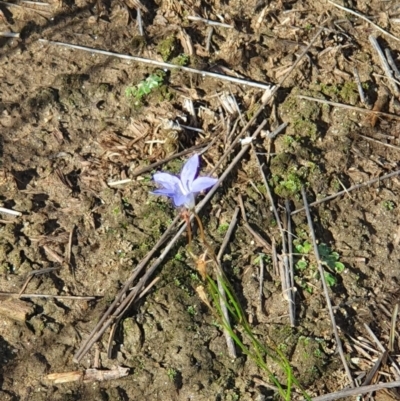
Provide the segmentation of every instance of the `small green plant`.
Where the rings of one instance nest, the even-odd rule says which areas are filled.
[[[300,178],[297,174],[293,172],[289,172],[285,178],[280,179],[277,186],[275,190],[278,194],[286,197],[288,193],[289,194],[294,195],[300,193],[302,182]]]
[[[318,358],[322,358],[323,354],[321,350],[319,349],[315,349],[313,353],[314,353],[314,356]]]
[[[157,73],[149,75],[146,79],[140,82],[136,85],[132,87],[132,86],[126,88],[125,93],[126,97],[130,100],[132,100],[135,106],[140,106],[142,103],[144,98],[154,90],[158,89],[162,86],[164,79],[164,74],[163,72]]]
[[[283,137],[283,141],[285,145],[287,148],[291,147],[294,143],[295,142],[295,138],[292,137],[294,136],[286,135]]]
[[[345,268],[344,264],[339,261],[339,254],[331,250],[330,247],[323,243],[318,245],[318,250],[322,265],[326,267],[324,274],[326,282],[331,287],[337,285],[337,279],[334,273],[342,273]],[[301,255],[301,257],[296,263],[296,270],[300,272],[305,272],[308,270],[312,271],[315,277],[317,274],[317,266],[309,261],[309,256],[312,249],[312,244],[306,240],[297,239],[293,241],[297,253]],[[307,292],[312,293],[313,289],[305,280],[300,280],[300,284]]]
[[[192,305],[191,305],[187,307],[187,312],[188,312],[190,316],[195,316],[197,314],[196,307]]]
[[[142,181],[146,183],[151,182],[152,180],[152,175],[150,174],[146,174],[148,175],[144,175],[142,178]]]
[[[174,382],[176,378],[178,373],[176,369],[172,368],[168,368],[167,371],[167,375],[169,379],[173,382]]]
[[[265,263],[263,264],[268,264],[272,261],[271,260],[270,256],[263,253],[259,253],[257,257],[253,260],[253,264],[258,265],[261,261],[261,260]]]
[[[126,254],[124,251],[120,250],[118,250],[117,253],[118,257],[121,258],[125,258]]]
[[[385,201],[383,201],[383,206],[387,211],[391,211],[394,210],[395,206],[395,203],[393,201],[387,200]]]
[[[218,229],[218,233],[222,235],[223,235],[227,232],[229,227],[229,223],[223,223],[219,225]]]
[[[196,273],[191,273],[190,276],[191,280],[195,282],[200,282],[200,279],[198,274]]]

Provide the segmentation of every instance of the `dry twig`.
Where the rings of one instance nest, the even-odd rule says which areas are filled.
[[[146,64],[155,65],[162,68],[166,68],[172,70],[179,70],[191,73],[227,81],[258,88],[266,90],[271,90],[272,85],[234,77],[230,76],[202,70],[198,70],[193,68],[182,66],[136,56],[130,56],[130,55],[101,50],[83,46],[75,45],[67,43],[45,40],[47,39],[39,39],[39,42],[46,43],[58,46],[61,46],[73,49],[80,50],[103,55],[110,56]]]
[[[356,132],[357,136],[358,136],[363,138],[369,141],[371,141],[386,147],[397,150],[400,150],[400,147],[398,146],[383,142],[378,140],[374,138],[368,137],[368,136],[357,133]]]
[[[366,104],[366,100],[363,88],[361,82],[358,72],[358,71],[354,66],[354,70],[353,71],[357,86],[360,97],[360,101],[364,104]]]
[[[392,86],[394,93],[399,94],[399,89],[394,79],[392,71],[389,65],[384,53],[378,43],[377,38],[370,34],[369,38],[370,42],[374,48],[378,55],[384,72],[389,80],[389,81]]]
[[[5,208],[1,207],[0,208],[0,213],[11,214],[9,215],[18,216],[22,216],[22,213],[20,212]]]
[[[225,235],[224,239],[217,256],[217,260],[222,268],[221,260],[224,252],[229,242],[237,223],[237,218],[240,208],[236,207],[227,231]],[[224,288],[221,281],[222,279],[221,275],[217,270],[217,278],[218,288],[220,296],[220,304],[224,319],[226,324],[230,326],[230,322],[228,310],[226,306],[226,296]],[[226,340],[229,353],[232,358],[237,358],[234,342],[228,331],[224,328],[224,333]]]
[[[380,111],[370,110],[358,107],[340,103],[330,101],[311,97],[302,95],[298,95],[297,97],[301,99],[317,102],[318,103],[327,104],[334,107],[339,107],[364,113],[368,113],[375,114],[377,115],[386,117],[397,120],[400,120],[400,116],[393,114],[382,112]]]
[[[214,21],[210,20],[195,16],[187,16],[187,19],[190,20],[195,21],[199,21],[206,24],[207,25],[213,26],[217,26],[227,28],[233,29],[233,26],[228,24],[217,22],[219,21]]]
[[[243,200],[241,194],[238,195],[238,200],[240,208],[241,208],[242,216],[244,222],[243,227],[253,236],[256,241],[260,246],[264,247],[267,252],[271,252],[272,250],[271,245],[259,234],[252,228],[248,222],[246,212],[244,206]]]
[[[47,299],[68,300],[81,300],[88,301],[95,300],[103,297],[101,296],[65,296],[61,295],[41,294],[22,294],[16,293],[0,292],[0,296],[6,296],[14,298],[25,298],[23,299],[32,298],[43,298]]]
[[[208,150],[216,141],[216,136],[211,142],[207,143],[203,143],[184,150],[178,153],[172,155],[160,161],[151,164],[143,168],[136,170],[132,172],[131,177],[134,178],[152,170],[166,163],[179,157],[184,156],[193,152],[197,150],[200,150],[199,154],[201,154]]]
[[[382,353],[386,352],[387,350],[371,329],[365,322],[364,325],[364,326],[368,333],[379,349]],[[397,364],[389,354],[388,356],[391,362],[397,373],[397,375],[396,379],[400,378],[400,369]]]
[[[385,48],[385,52],[386,58],[388,63],[392,69],[394,74],[398,81],[399,79],[400,81],[400,73],[399,69],[398,69],[393,57],[389,48]]]
[[[138,8],[136,9],[137,13],[137,22],[139,34],[140,36],[144,36],[144,32],[142,19],[141,10],[142,9]]]
[[[369,19],[363,15],[350,9],[340,5],[330,0],[328,0],[328,2],[336,7],[354,15],[366,21],[376,28],[378,30],[384,34],[387,35],[393,39],[397,41],[400,41],[400,39],[385,30],[377,25]]]
[[[324,273],[324,269],[323,269],[316,239],[312,220],[310,211],[308,205],[306,194],[304,187],[302,187],[301,191],[307,218],[309,228],[314,250],[314,252],[317,262],[319,272],[325,296],[328,309],[333,331],[335,338],[338,351],[340,356],[348,378],[353,388],[355,384],[348,365],[344,354],[341,339],[340,339],[334,315],[331,301],[329,296],[329,292]]]
[[[296,302],[295,298],[296,294],[296,289],[294,279],[294,271],[293,248],[293,243],[292,224],[290,204],[289,200],[285,200],[285,205],[287,224],[287,232],[288,246],[289,268],[289,273],[290,281],[289,286],[292,293],[292,308],[288,311],[293,315],[291,319],[292,325],[295,326],[295,320],[296,312],[295,314]]]
[[[78,363],[89,350],[94,343],[99,339],[100,339],[104,332],[131,303],[136,293],[130,292],[128,296],[126,295],[133,283],[150,260],[173,232],[180,218],[179,214],[173,221],[149,253],[145,256],[125,283],[123,287],[117,295],[114,300],[90,334],[75,354],[73,360]],[[163,260],[162,255],[159,256],[157,266]],[[145,280],[145,275],[141,280],[141,281]],[[145,283],[141,286],[144,287]]]
[[[388,383],[382,383],[366,386],[356,388],[346,389],[338,392],[327,394],[320,396],[312,398],[312,401],[333,401],[339,399],[368,393],[378,391],[383,389],[399,387],[400,385],[400,380],[395,381]]]
[[[26,279],[18,295],[19,295],[19,298],[21,298],[23,293],[31,280],[34,277],[32,276],[44,274],[57,270],[61,269],[61,266],[57,266],[57,267],[46,268],[32,271],[28,274]]]
[[[258,156],[253,146],[253,152],[258,164],[264,185],[266,188],[269,200],[275,217],[281,237],[282,243],[282,252],[283,268],[284,268],[282,280],[282,289],[285,299],[287,299],[289,306],[289,315],[291,327],[295,325],[294,308],[294,294],[295,288],[290,285],[293,280],[290,273],[288,254],[287,247],[287,242],[285,232],[271,192],[263,169],[263,165],[259,162]]]
[[[375,183],[395,176],[400,174],[400,170],[397,170],[393,172],[377,178],[375,178],[364,183],[354,185],[342,191],[340,191],[335,194],[326,197],[317,201],[313,202],[307,206],[312,207],[333,199],[339,196],[346,194],[351,191],[362,188],[363,187],[368,186]],[[303,207],[291,212],[291,215],[294,215],[300,212],[305,210],[305,207]]]

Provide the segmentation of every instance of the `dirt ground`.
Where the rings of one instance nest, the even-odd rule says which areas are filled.
[[[208,240],[218,252],[241,194],[250,226],[282,256],[282,241],[256,157],[264,164],[268,182],[285,229],[285,199],[293,210],[304,206],[299,190],[304,184],[310,202],[397,170],[400,145],[399,95],[386,75],[368,36],[375,35],[382,49],[390,49],[395,64],[400,68],[400,41],[374,28],[372,24],[325,1],[231,1],[124,0],[111,2],[59,1],[44,4],[22,1],[0,3],[0,128],[1,137],[0,206],[23,213],[19,218],[4,213],[0,222],[0,350],[0,399],[4,401],[113,400],[258,400],[279,399],[266,384],[269,377],[239,350],[237,359],[230,358],[220,322],[195,291],[202,282],[182,236],[153,275],[158,281],[120,320],[113,341],[112,358],[107,357],[109,329],[77,365],[74,356],[139,263],[153,247],[178,213],[169,200],[152,195],[152,173],[160,170],[178,173],[192,151],[137,175],[142,168],[197,145],[213,143],[202,156],[201,174],[209,173],[260,106],[264,90],[257,87],[72,48],[38,39],[77,45],[145,58],[271,85],[278,84],[300,56],[300,61],[248,129],[250,136],[265,119],[265,128],[217,191],[201,214]],[[399,205],[400,181],[396,175],[310,208],[319,247],[326,250],[325,266],[335,317],[353,379],[362,384],[382,351],[365,328],[367,324],[391,355],[393,361],[382,365],[375,380],[395,380],[399,338],[390,346],[391,317],[399,295]],[[247,231],[241,215],[223,257],[223,268],[240,299],[257,339],[285,353],[297,378],[311,397],[337,391],[349,385],[336,345],[314,257],[305,212],[293,214],[296,327],[290,327],[287,297],[283,292],[272,252]],[[397,1],[349,1],[339,3],[365,16],[394,37],[400,38],[400,7]],[[59,384],[50,375],[96,368],[107,370],[118,366],[128,368],[127,376],[104,382],[67,381]],[[301,95],[389,114],[378,115],[302,99]],[[242,147],[238,143],[213,176],[220,176]],[[396,391],[376,393],[376,401],[400,399]],[[60,298],[16,297],[29,278],[24,294],[54,295]],[[271,140],[267,134],[286,122],[287,128]],[[260,257],[266,267],[259,299]],[[366,100],[361,101],[354,70],[357,70]],[[192,16],[229,25],[210,25]],[[20,33],[19,37],[4,37],[6,32]],[[198,258],[202,253],[201,244],[195,243]],[[155,80],[153,88],[138,91]],[[143,35],[137,22],[141,15]]]

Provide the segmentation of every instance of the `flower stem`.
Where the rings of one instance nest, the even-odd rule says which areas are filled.
[[[188,245],[191,246],[192,238],[192,232],[191,227],[190,220],[188,217],[187,221],[187,225],[188,239]]]
[[[207,247],[209,247],[205,238],[204,232],[204,228],[200,218],[197,213],[196,214],[193,210],[193,214],[195,217],[199,226],[200,234],[201,239],[204,244],[206,244]]]
[[[189,248],[191,246],[192,238],[192,233],[190,220],[190,216],[188,212],[189,211],[184,210],[181,214],[181,215],[183,219],[186,223],[188,236],[188,244]]]

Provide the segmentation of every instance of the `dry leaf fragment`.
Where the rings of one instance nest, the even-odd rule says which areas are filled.
[[[195,289],[200,299],[212,310],[210,303],[209,304],[208,298],[206,292],[204,288],[204,286],[199,286],[195,288]]]
[[[191,38],[184,29],[180,28],[178,35],[178,37],[184,50],[184,53],[190,56],[193,56],[195,53],[194,47]]]
[[[114,380],[128,375],[130,369],[119,366],[113,369],[109,370],[88,369],[84,371],[74,371],[62,373],[55,373],[47,375],[45,378],[54,382],[54,384],[65,383],[76,381],[90,382],[99,381]]]

